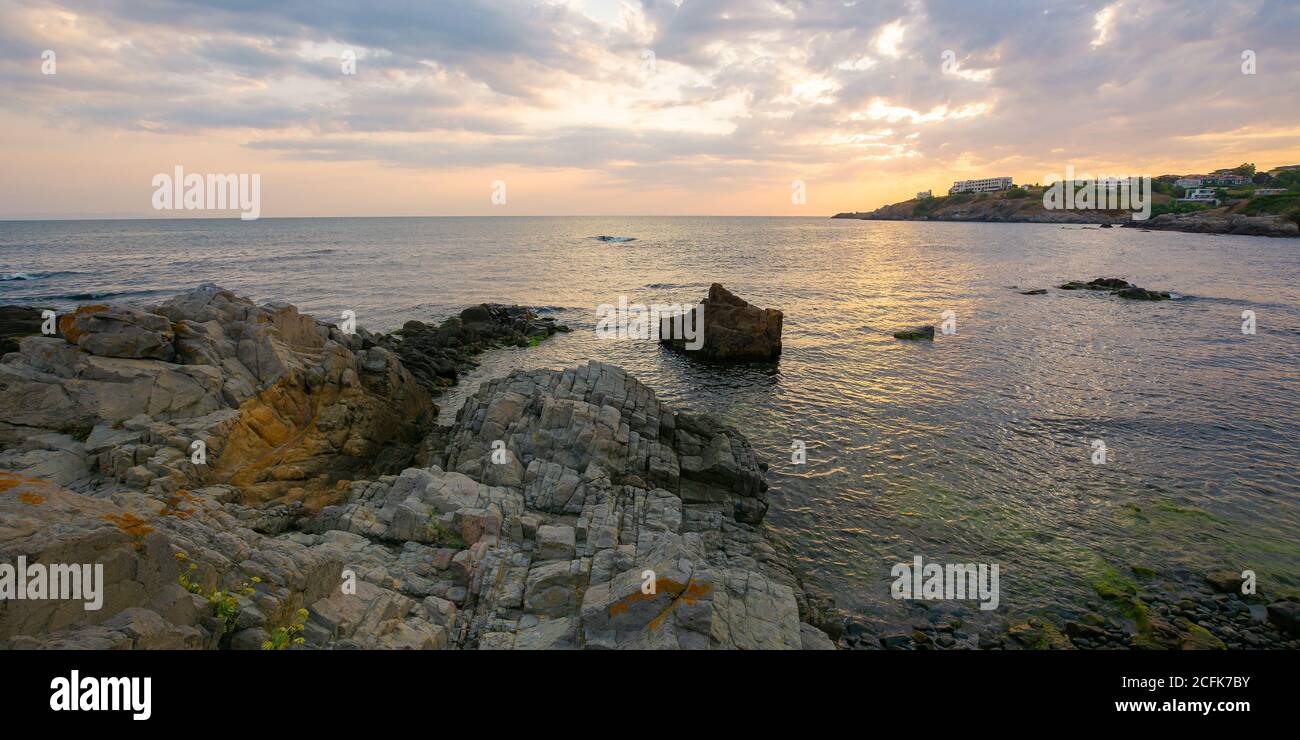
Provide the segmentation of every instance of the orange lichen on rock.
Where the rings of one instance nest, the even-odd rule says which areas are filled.
[[[32,505],[39,505],[44,502],[45,498],[41,495],[29,492],[24,492],[19,494],[19,501]]]
[[[153,531],[153,528],[147,524],[144,520],[130,512],[126,512],[122,514],[109,514],[102,517],[113,524],[133,538],[138,539]]]
[[[632,593],[610,607],[610,616],[614,617],[627,612],[631,605],[641,601],[650,601],[656,598],[661,590],[670,596],[670,604],[647,624],[650,629],[657,629],[663,622],[667,615],[681,604],[692,606],[701,598],[711,592],[711,586],[707,584],[698,584],[691,582],[684,584],[668,578],[658,578],[655,582],[655,592],[649,594],[639,591]]]
[[[190,498],[189,492],[183,489],[177,491],[174,495],[170,496],[165,502],[164,508],[159,513],[160,516],[171,516],[180,519],[186,519],[193,515],[194,511],[185,509],[181,506]]]
[[[100,304],[87,304],[79,307],[73,312],[62,315],[58,319],[58,330],[68,342],[75,344],[86,333],[75,327],[76,320],[79,316],[106,311],[108,310],[108,306]]]
[[[9,491],[19,486],[51,488],[58,488],[49,481],[40,478],[36,478],[6,471],[0,471],[0,493]]]

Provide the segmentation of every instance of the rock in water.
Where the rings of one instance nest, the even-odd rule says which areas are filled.
[[[932,325],[926,325],[898,331],[893,333],[893,337],[902,340],[933,340],[935,336],[935,327]]]
[[[761,309],[750,304],[726,290],[721,284],[713,283],[707,297],[680,319],[681,324],[671,318],[664,318],[661,328],[661,343],[694,357],[721,362],[768,362],[776,360],[781,352],[782,312],[774,309]],[[682,327],[687,332],[699,325],[695,314],[698,310],[703,312],[703,343],[698,350],[690,349],[687,340],[682,335]]]
[[[1118,278],[1096,278],[1086,283],[1079,281],[1070,281],[1058,287],[1064,290],[1086,290],[1107,291],[1120,297],[1132,300],[1142,300],[1151,301],[1172,300],[1173,296],[1170,292],[1148,290],[1132,284],[1125,280]]]
[[[1133,300],[1160,301],[1172,299],[1171,293],[1161,291],[1155,291],[1142,288],[1135,286],[1131,286],[1126,288],[1115,291],[1115,294],[1122,298]]]
[[[1241,593],[1241,588],[1245,580],[1239,571],[1227,569],[1211,572],[1205,576],[1205,582],[1218,593]]]
[[[1269,621],[1293,637],[1300,637],[1300,602],[1292,601],[1280,601],[1267,605],[1267,616]]]

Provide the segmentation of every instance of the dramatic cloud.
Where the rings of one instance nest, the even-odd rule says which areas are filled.
[[[315,162],[338,178],[346,165],[394,191],[426,175],[477,189],[453,210],[488,212],[484,183],[506,172],[600,191],[600,200],[567,212],[691,212],[713,202],[734,210],[738,192],[763,192],[745,212],[802,212],[781,200],[792,179],[807,181],[814,214],[868,207],[980,172],[1034,180],[1067,164],[1135,171],[1234,165],[1250,157],[1267,166],[1300,161],[1300,5],[1286,0],[1064,2],[697,0],[471,0],[367,3],[309,0],[235,4],[197,1],[109,0],[95,4],[0,0],[0,121],[14,134],[0,149],[22,165],[24,182],[0,191],[7,201],[0,216],[75,215],[134,209],[135,200],[69,205],[47,199],[57,188],[31,184],[102,177],[102,189],[115,192],[115,157],[153,148],[174,158],[188,151],[286,173]],[[57,54],[57,75],[41,75],[41,53]],[[38,152],[78,150],[81,168],[66,156],[50,162]],[[356,55],[356,75],[342,74],[344,52]],[[1256,58],[1256,74],[1242,74],[1243,52]],[[312,202],[310,176],[300,197],[284,204]]]

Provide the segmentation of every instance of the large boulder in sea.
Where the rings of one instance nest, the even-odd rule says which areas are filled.
[[[783,312],[773,309],[762,309],[752,305],[727,290],[721,284],[713,283],[705,299],[679,319],[673,317],[663,318],[661,328],[661,343],[695,357],[718,362],[769,362],[778,358],[782,348],[781,339]],[[688,331],[699,325],[695,312],[702,312],[703,328],[703,344],[697,349],[690,348],[687,339],[682,336],[682,326]]]

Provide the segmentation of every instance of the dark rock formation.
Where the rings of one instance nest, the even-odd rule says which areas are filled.
[[[538,316],[533,309],[495,304],[482,304],[465,309],[459,316],[449,318],[436,327],[417,321],[409,321],[391,335],[380,335],[374,340],[377,344],[395,353],[416,379],[435,396],[456,382],[458,375],[474,364],[474,357],[489,348],[502,345],[526,347],[559,332],[568,332],[568,327],[556,323],[554,317]]]
[[[1155,291],[1142,288],[1135,286],[1132,286],[1115,291],[1114,294],[1122,298],[1133,300],[1142,300],[1151,301],[1172,300],[1172,294],[1162,291]]]
[[[1267,605],[1267,614],[1269,621],[1283,631],[1294,637],[1300,637],[1300,602],[1292,601],[1282,601]]]
[[[18,340],[23,337],[28,336],[40,335],[42,322],[41,309],[22,306],[0,306],[0,356],[18,350]]]
[[[663,319],[661,330],[661,343],[694,357],[719,362],[769,362],[778,358],[782,350],[781,338],[783,315],[779,310],[758,308],[729,292],[721,284],[713,283],[705,299],[683,317]],[[680,335],[684,326],[686,332],[699,325],[695,315],[701,310],[703,318],[703,345],[697,350],[690,349],[688,340]]]
[[[935,336],[935,327],[932,325],[925,325],[897,331],[893,333],[893,338],[904,340],[933,340]]]
[[[1061,290],[1086,290],[1107,291],[1120,297],[1132,300],[1141,300],[1152,301],[1171,300],[1172,296],[1169,292],[1148,290],[1132,284],[1125,280],[1118,278],[1096,278],[1086,283],[1079,281],[1071,281],[1059,286]]]

